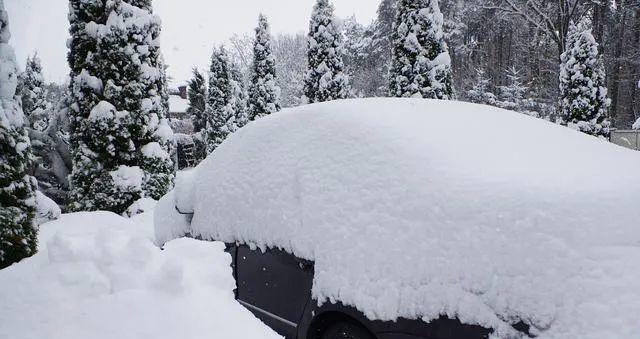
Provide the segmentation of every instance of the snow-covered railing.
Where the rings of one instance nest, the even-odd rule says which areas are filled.
[[[640,130],[612,130],[610,138],[611,142],[620,146],[640,151]]]

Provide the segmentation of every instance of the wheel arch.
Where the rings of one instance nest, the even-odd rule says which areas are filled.
[[[348,322],[360,326],[370,334],[372,338],[378,338],[368,325],[368,321],[357,314],[353,314],[347,310],[326,310],[319,313],[316,311],[303,336],[301,339],[320,339],[322,334],[332,325],[341,322]]]

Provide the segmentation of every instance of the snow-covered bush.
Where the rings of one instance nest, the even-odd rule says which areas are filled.
[[[25,125],[25,118],[20,105],[15,97],[18,78],[18,72],[13,48],[9,44],[10,36],[8,15],[5,10],[3,0],[0,0],[0,269],[4,268],[34,254],[37,249],[37,224],[35,219],[36,205],[36,180],[27,174],[32,160],[31,144]]]
[[[633,124],[632,129],[640,130],[640,118],[638,118],[638,120]]]
[[[71,110],[72,132],[71,136],[74,166],[71,177],[72,191],[71,210],[107,210],[122,213],[135,201],[143,197],[159,198],[166,193],[173,184],[174,168],[170,155],[173,141],[173,134],[166,120],[168,105],[165,68],[159,47],[160,19],[151,12],[151,0],[116,0],[107,2],[88,0],[70,0],[70,16],[71,32],[69,60],[71,71]]]
[[[572,127],[588,134],[605,136],[609,134],[608,109],[610,101],[607,97],[604,66],[599,57],[598,45],[592,33],[592,23],[589,16],[585,16],[576,24],[571,22],[567,38],[567,50],[561,55],[560,80],[560,108],[563,119]]]
[[[445,39],[443,29],[444,19],[439,7],[438,0],[398,0],[397,14],[393,32],[393,41],[392,64],[390,73],[389,86],[390,95],[396,97],[417,97],[449,100],[455,97],[452,79],[451,59]]]
[[[255,30],[253,66],[252,80],[249,89],[249,116],[250,120],[254,120],[263,116],[280,111],[280,105],[279,100],[280,90],[276,82],[276,62],[272,51],[270,30],[267,19],[262,13],[259,17],[258,27]]]
[[[309,103],[321,102],[347,98],[349,94],[349,84],[348,77],[344,72],[342,35],[334,14],[334,6],[327,0],[317,0],[312,12],[308,36],[308,68],[305,76],[304,89],[305,101]]]

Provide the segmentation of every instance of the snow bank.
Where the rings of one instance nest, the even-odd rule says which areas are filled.
[[[111,213],[99,212],[65,215],[41,228],[39,254],[0,272],[0,338],[24,339],[28,338],[67,339],[71,338],[118,339],[152,338],[157,339],[194,338],[280,338],[236,302],[233,295],[234,282],[230,266],[231,259],[223,250],[224,244],[202,242],[190,239],[182,239],[166,244],[162,252],[146,237],[144,227]]]
[[[509,324],[521,320],[535,327],[541,338],[630,338],[640,329],[637,316],[640,312],[640,209],[636,206],[640,190],[638,154],[571,130],[520,114],[487,106],[447,101],[399,99],[371,99],[338,101],[287,110],[253,123],[234,134],[195,170],[193,235],[225,241],[241,241],[263,247],[279,247],[316,262],[313,296],[322,302],[337,299],[361,309],[368,317],[387,320],[399,317],[433,319],[442,314],[459,317],[462,321],[496,328],[503,337],[512,333]],[[156,228],[159,237],[171,238]]]

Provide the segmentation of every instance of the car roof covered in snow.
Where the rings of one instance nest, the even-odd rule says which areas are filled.
[[[315,261],[313,297],[320,301],[337,300],[356,307],[372,319],[420,318],[429,320],[445,315],[496,329],[498,335],[512,335],[510,323],[522,320],[543,338],[576,338],[627,337],[637,335],[640,291],[640,207],[640,154],[549,122],[493,107],[458,102],[415,99],[362,99],[330,102],[289,109],[253,122],[235,133],[178,185],[175,192],[182,209],[195,212],[188,231],[204,238],[282,248],[298,256]],[[165,238],[160,227],[158,237]]]

